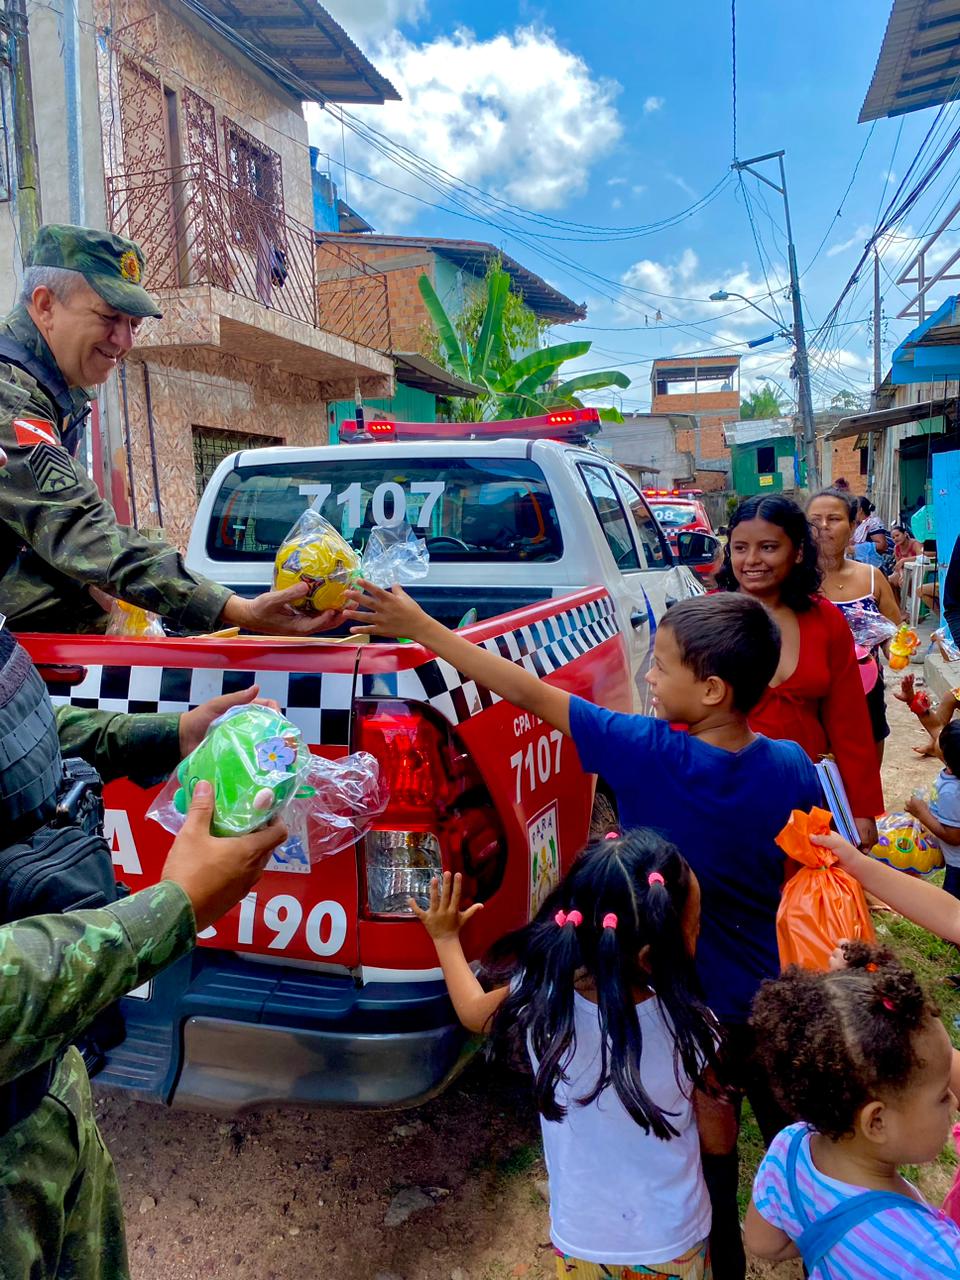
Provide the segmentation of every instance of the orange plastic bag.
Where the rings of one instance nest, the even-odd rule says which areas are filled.
[[[831,955],[840,940],[875,941],[875,933],[862,887],[858,881],[837,864],[837,856],[828,849],[812,844],[809,836],[829,834],[831,817],[827,810],[813,808],[809,814],[794,810],[786,827],[777,838],[777,844],[801,868],[785,883],[777,916],[778,946],[782,967],[794,964],[813,970],[826,970]]]

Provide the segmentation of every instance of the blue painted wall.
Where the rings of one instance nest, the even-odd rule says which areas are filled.
[[[321,154],[318,148],[310,146],[310,157],[313,203],[314,230],[335,232],[339,231],[339,220],[337,210],[337,189],[327,174],[323,171],[327,162],[327,157]]]

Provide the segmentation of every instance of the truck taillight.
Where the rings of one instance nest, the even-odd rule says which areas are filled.
[[[366,891],[365,913],[369,916],[413,916],[406,902],[409,896],[427,904],[430,880],[445,870],[462,872],[465,903],[489,899],[504,878],[507,845],[500,819],[477,767],[444,719],[420,704],[379,700],[360,700],[355,724],[354,749],[371,752],[378,760],[390,794],[387,807],[363,842],[364,876]]]

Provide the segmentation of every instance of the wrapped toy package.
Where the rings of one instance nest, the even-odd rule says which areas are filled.
[[[781,966],[796,964],[809,969],[826,970],[832,953],[841,940],[874,941],[875,935],[862,886],[838,864],[834,852],[811,843],[811,835],[821,836],[830,833],[830,815],[826,810],[815,808],[808,814],[795,810],[786,826],[777,838],[777,844],[801,868],[785,883],[777,916],[777,934]]]
[[[209,781],[214,791],[214,808],[210,831],[217,836],[243,835],[256,830],[281,814],[287,822],[291,835],[277,853],[278,861],[291,860],[309,863],[339,851],[362,836],[387,803],[375,757],[363,752],[334,761],[311,756],[296,725],[269,707],[253,704],[232,708],[212,724],[200,745],[181,762],[147,814],[173,834],[181,830],[198,781]]]
[[[347,591],[359,574],[360,561],[356,552],[332,525],[310,506],[300,516],[280,546],[275,561],[273,585],[276,590],[287,589],[303,581],[310,587],[309,594],[295,605],[303,611],[318,614],[330,609],[342,609]]]
[[[159,618],[156,614],[121,600],[115,600],[111,608],[106,629],[106,635],[160,638],[165,638],[165,632]]]
[[[383,588],[420,579],[428,573],[429,559],[425,541],[417,536],[405,520],[389,526],[375,526],[371,531],[362,560],[336,529],[311,506],[301,515],[280,546],[275,561],[273,586],[280,591],[304,581],[310,587],[309,594],[294,606],[306,612],[317,613],[343,607],[347,591],[361,576]]]
[[[895,811],[883,815],[877,820],[878,840],[869,851],[870,856],[886,863],[900,870],[925,876],[933,873],[944,865],[944,858],[938,841],[915,817],[904,811]]]

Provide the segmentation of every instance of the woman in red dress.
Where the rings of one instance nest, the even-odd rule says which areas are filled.
[[[771,610],[781,629],[781,664],[764,696],[748,719],[753,730],[769,737],[797,741],[815,761],[827,753],[836,759],[864,847],[877,840],[876,817],[884,810],[880,773],[864,691],[849,627],[837,607],[821,595],[817,551],[804,511],[787,497],[773,495],[746,499],[733,515],[718,584],[726,590],[742,590],[760,599]]]

